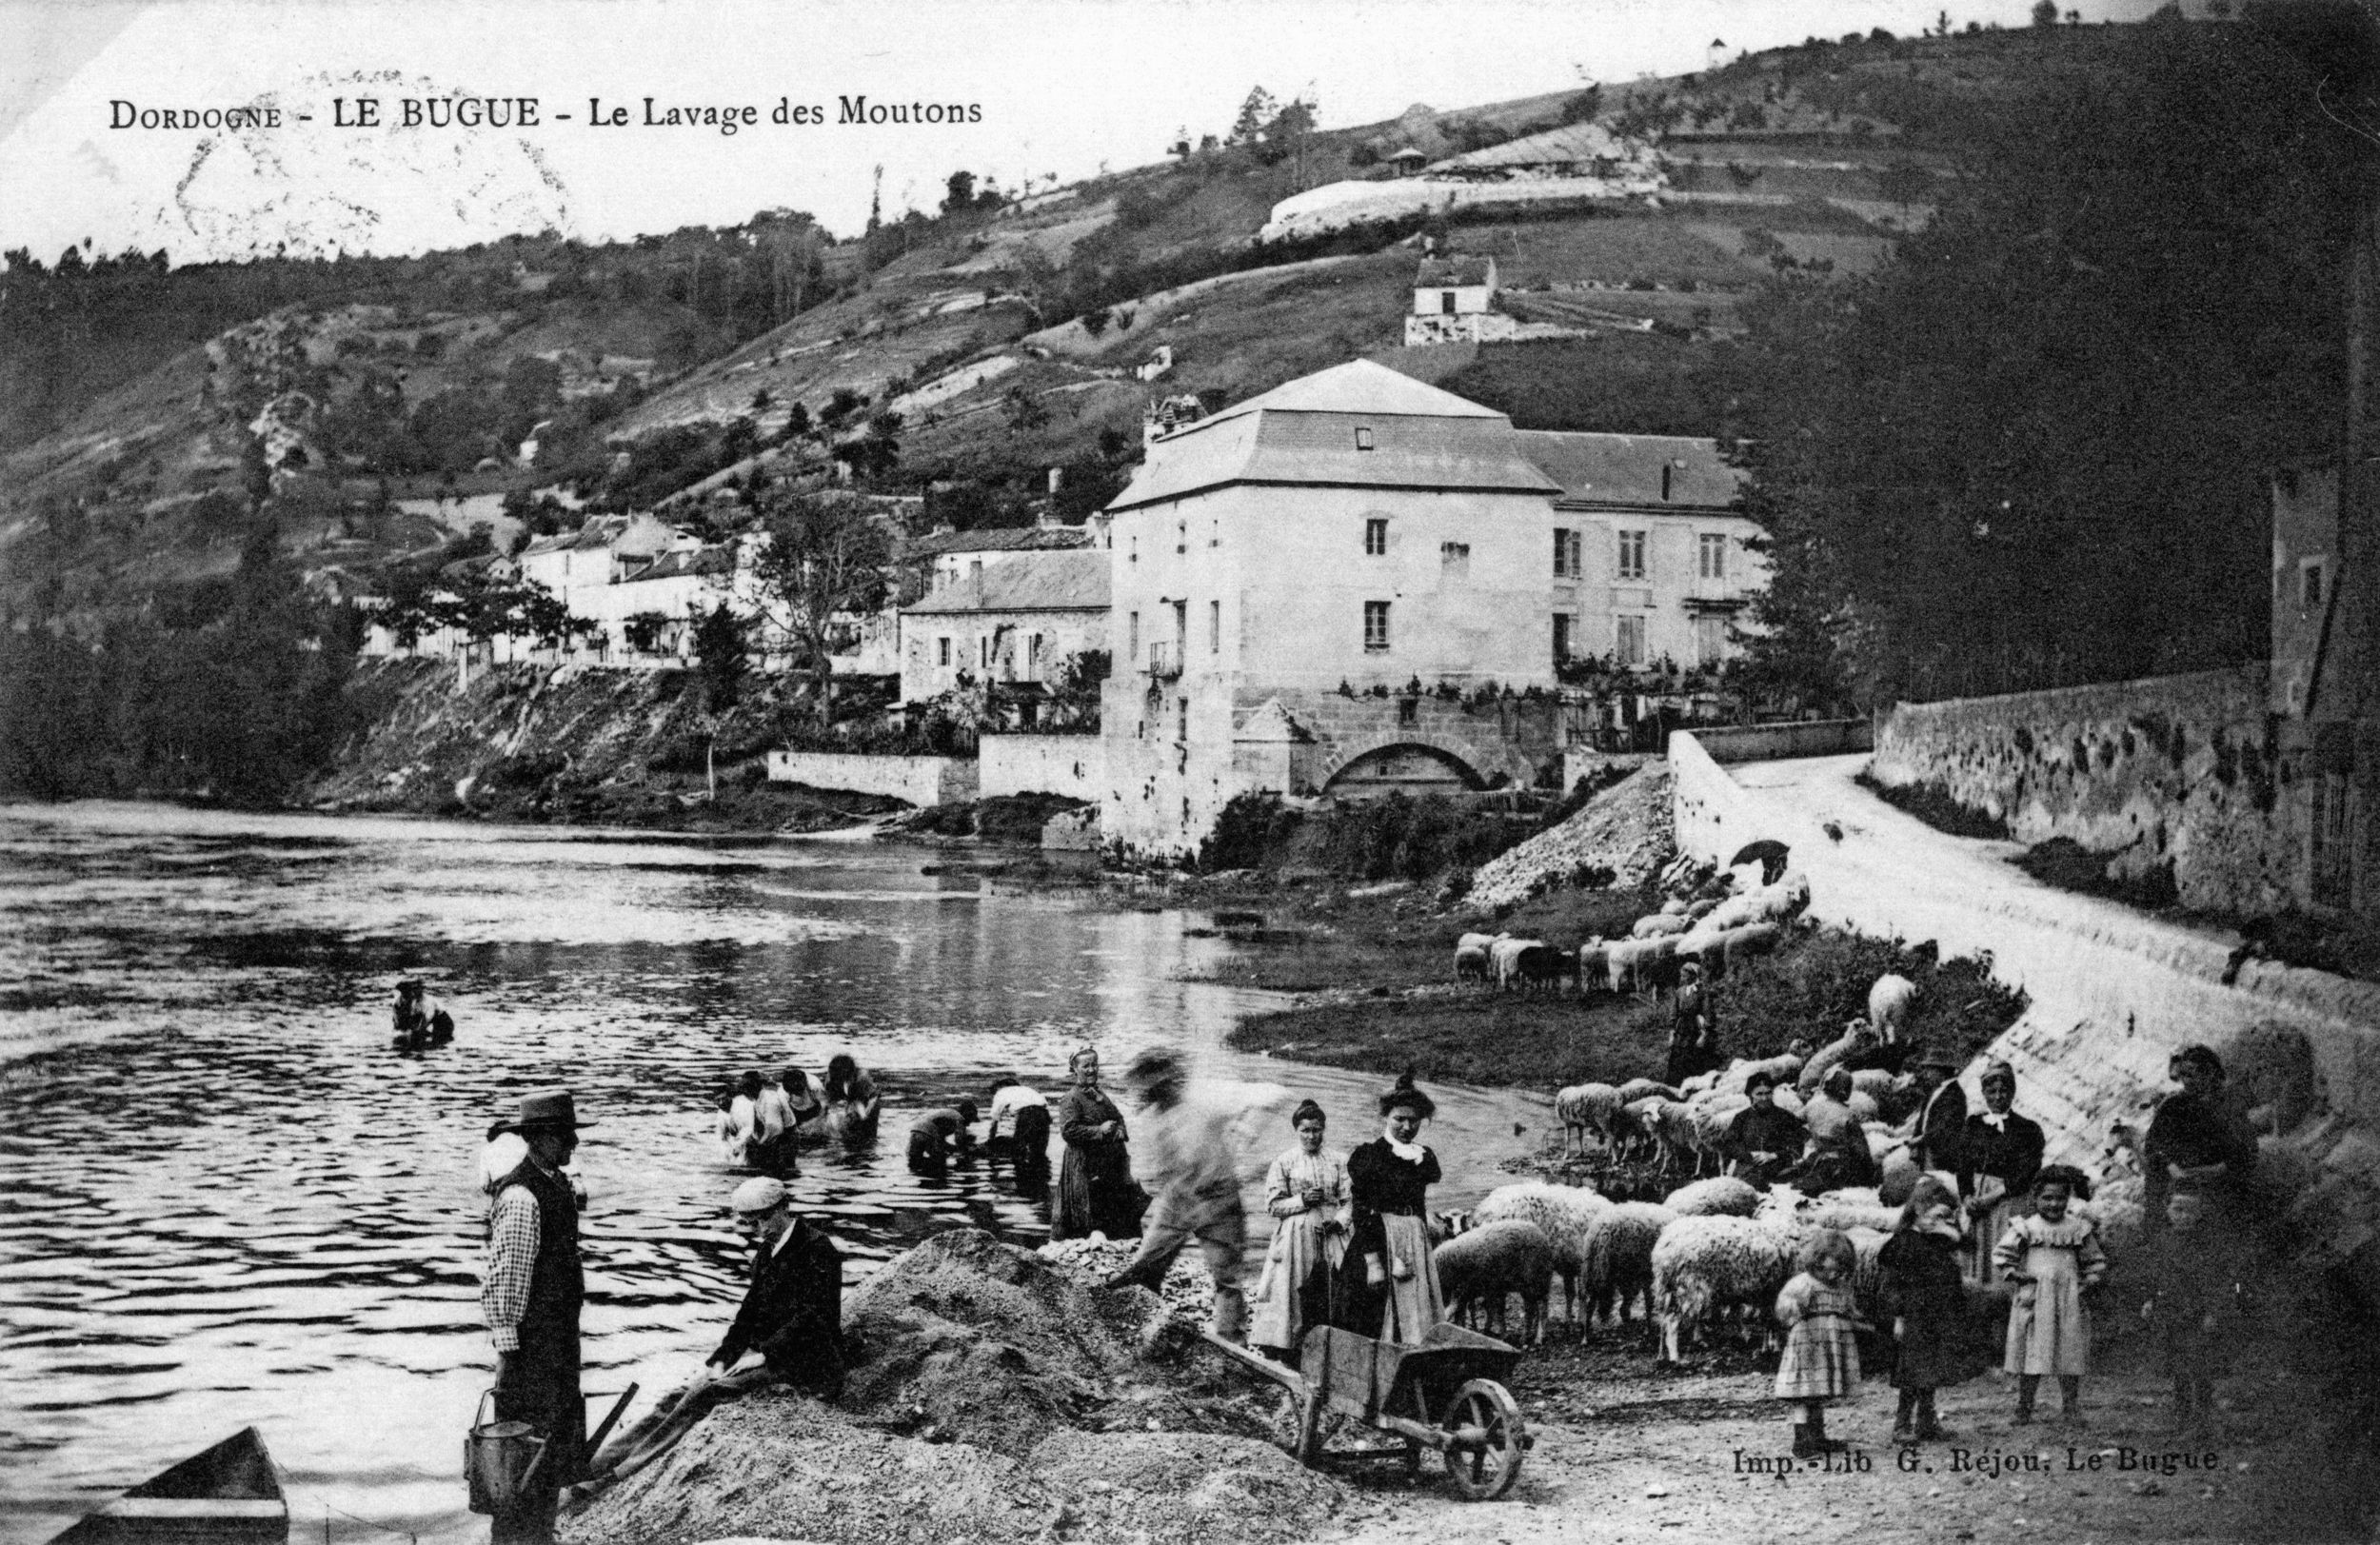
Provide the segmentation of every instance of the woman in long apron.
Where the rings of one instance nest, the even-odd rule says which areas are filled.
[[[2012,1066],[2002,1061],[1989,1064],[1979,1080],[1986,1109],[1967,1117],[1956,1177],[1971,1224],[1968,1246],[1970,1278],[1980,1285],[1997,1279],[1993,1258],[1995,1246],[2027,1205],[2044,1159],[2046,1139],[2040,1126],[2012,1110],[2017,1082]]]
[[[1128,1147],[1128,1131],[1121,1113],[1100,1086],[1100,1058],[1095,1048],[1085,1045],[1068,1060],[1076,1084],[1061,1103],[1057,1117],[1064,1147],[1053,1208],[1052,1236],[1056,1240],[1084,1238],[1096,1233],[1109,1239],[1139,1238],[1145,1199],[1132,1176]]]
[[[1350,1186],[1345,1161],[1323,1149],[1326,1117],[1318,1102],[1308,1099],[1298,1107],[1291,1120],[1299,1141],[1274,1159],[1266,1174],[1266,1206],[1275,1222],[1259,1283],[1250,1335],[1250,1345],[1294,1366],[1305,1330],[1329,1321],[1338,1273],[1345,1255]]]
[[[1351,1195],[1351,1233],[1337,1324],[1386,1341],[1416,1345],[1445,1315],[1426,1221],[1426,1189],[1442,1178],[1435,1153],[1418,1141],[1420,1127],[1434,1113],[1434,1100],[1415,1087],[1409,1071],[1380,1101],[1384,1135],[1352,1151],[1347,1162]]]

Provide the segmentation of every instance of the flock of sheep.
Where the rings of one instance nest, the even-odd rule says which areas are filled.
[[[1774,884],[1757,885],[1731,894],[1670,901],[1658,911],[1636,920],[1627,939],[1590,938],[1569,952],[1539,939],[1473,932],[1460,935],[1455,949],[1455,977],[1503,991],[1557,991],[1568,981],[1583,993],[1601,987],[1612,992],[1674,989],[1684,962],[1698,962],[1707,977],[1717,978],[1741,960],[1775,950],[1787,924],[1809,906],[1810,893],[1806,877],[1789,873]]]

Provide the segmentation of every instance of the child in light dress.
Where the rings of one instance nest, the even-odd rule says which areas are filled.
[[[1854,1393],[1861,1378],[1855,1333],[1873,1328],[1858,1318],[1850,1282],[1857,1258],[1847,1235],[1825,1229],[1812,1238],[1802,1253],[1802,1270],[1784,1287],[1775,1306],[1776,1319],[1788,1332],[1775,1384],[1776,1396],[1796,1402],[1793,1452],[1797,1458],[1806,1458],[1843,1451],[1845,1443],[1826,1436],[1823,1422],[1824,1402]]]
[[[2069,1212],[2073,1199],[2089,1199],[2090,1182],[2072,1166],[2053,1165],[2041,1170],[2035,1183],[2035,1213],[2013,1221],[1993,1251],[1994,1265],[2014,1286],[2003,1368],[2020,1378],[2015,1422],[2031,1423],[2041,1377],[2054,1374],[2061,1388],[2061,1422],[2081,1425],[2080,1384],[2087,1368],[2090,1321],[2085,1296],[2106,1278],[2108,1264],[2093,1219]]]

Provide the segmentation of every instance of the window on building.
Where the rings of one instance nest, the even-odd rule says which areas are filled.
[[[1411,696],[1401,696],[1398,699],[1398,723],[1400,727],[1410,727],[1418,725],[1418,698]]]
[[[1699,577],[1706,580],[1721,580],[1725,579],[1727,537],[1720,533],[1704,533],[1699,536],[1697,545]]]
[[[1450,315],[1455,314],[1457,310],[1457,293],[1451,289],[1440,292],[1440,313]]]
[[[1674,469],[1672,465],[1665,463],[1661,469],[1660,497],[1663,502],[1669,502],[1672,498]]]
[[[1370,556],[1384,556],[1387,549],[1388,519],[1376,517],[1367,519],[1365,525],[1364,552]]]
[[[1617,664],[1627,666],[1641,666],[1645,661],[1645,619],[1639,615],[1622,615],[1615,618],[1615,654]]]
[[[1390,603],[1386,601],[1368,601],[1364,604],[1364,646],[1367,652],[1379,652],[1389,649],[1389,622]]]
[[[1177,527],[1177,554],[1186,552],[1186,520],[1178,521]]]
[[[1643,581],[1646,576],[1646,532],[1641,529],[1621,529],[1616,534],[1616,554],[1615,579],[1626,581]]]
[[[1552,617],[1553,636],[1552,658],[1557,666],[1568,662],[1572,658],[1576,619],[1568,613],[1557,613]]]
[[[1128,537],[1127,556],[1128,562],[1137,564],[1137,534]]]
[[[1126,657],[1130,661],[1136,661],[1140,658],[1140,613],[1135,610],[1128,613],[1128,638]]]
[[[1043,635],[1036,633],[1030,636],[1028,647],[1028,679],[1037,681],[1041,678],[1042,664]]]
[[[1462,583],[1468,580],[1470,546],[1467,543],[1441,543],[1442,579],[1448,583]]]
[[[989,635],[979,640],[980,664],[987,672],[992,663],[993,649],[993,639]]]
[[[1186,743],[1188,738],[1187,731],[1189,713],[1189,699],[1185,695],[1178,700],[1178,724],[1177,741]]]
[[[1355,429],[1356,448],[1359,451],[1371,451],[1374,447],[1374,438],[1372,428],[1359,426]]]
[[[1697,663],[1705,667],[1721,664],[1726,656],[1728,623],[1724,616],[1707,615],[1696,618],[1694,625]]]
[[[1220,600],[1210,601],[1209,617],[1209,641],[1210,654],[1219,654],[1220,644]]]
[[[1557,578],[1580,578],[1582,573],[1582,533],[1577,529],[1557,527],[1554,532],[1554,573]]]
[[[2322,606],[2324,600],[2326,576],[2324,560],[2317,558],[2300,561],[2300,607],[2309,609]]]

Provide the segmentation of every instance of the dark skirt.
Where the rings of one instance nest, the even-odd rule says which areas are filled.
[[[1082,1238],[1099,1231],[1111,1239],[1139,1237],[1146,1198],[1131,1177],[1127,1145],[1119,1142],[1066,1146],[1060,1172],[1052,1216],[1053,1239]]]
[[[1994,1304],[1990,1296],[1970,1290],[1958,1309],[1904,1316],[1908,1336],[1896,1347],[1891,1382],[1896,1389],[1930,1390],[1954,1385],[1973,1378],[1998,1363],[2004,1327],[1993,1317]]]

